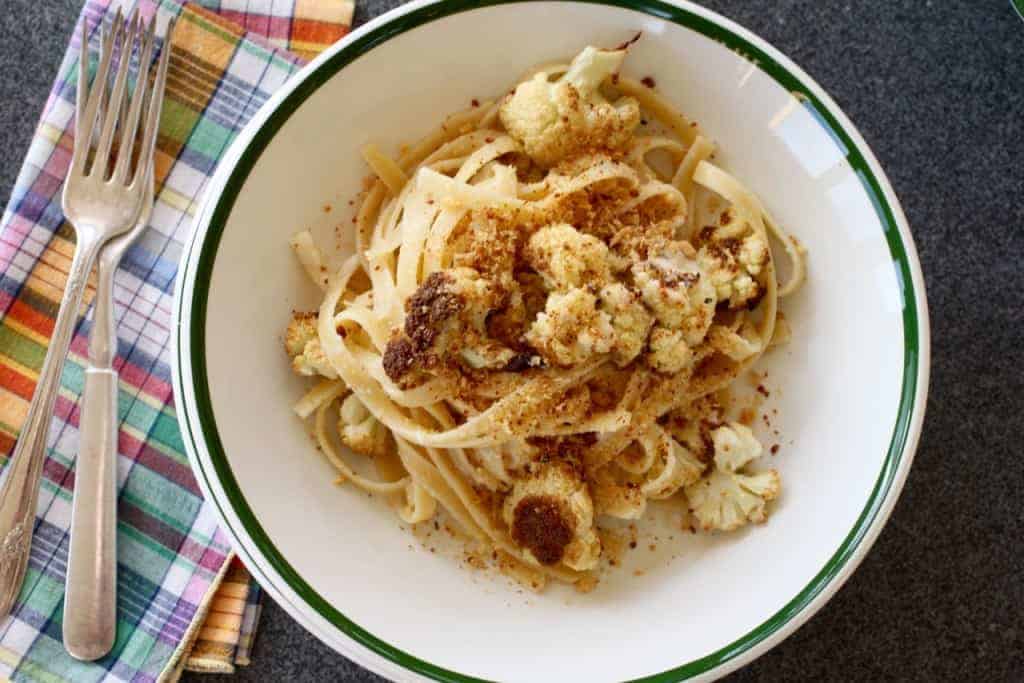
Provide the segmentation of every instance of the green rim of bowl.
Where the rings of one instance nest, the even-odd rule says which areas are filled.
[[[182,385],[183,351],[190,350],[198,424],[214,471],[204,468],[187,408],[178,412],[199,476],[204,479],[208,490],[213,490],[211,479],[217,479],[244,531],[230,530],[239,538],[248,537],[271,567],[310,608],[353,640],[382,657],[416,673],[443,681],[478,681],[483,680],[442,668],[398,649],[357,625],[320,596],[277,550],[245,500],[229,464],[218,432],[210,397],[205,352],[205,327],[209,286],[219,243],[232,208],[249,174],[276,133],[307,98],[344,67],[370,49],[398,35],[439,18],[483,7],[531,0],[450,0],[417,8],[375,28],[340,49],[317,68],[280,103],[242,153],[213,210],[205,238],[201,243],[192,295],[181,292],[177,306],[178,320],[185,320],[185,298],[191,301],[190,321],[191,333],[187,345],[179,337],[176,373]],[[660,0],[573,0],[593,4],[614,5],[654,16],[697,32],[743,54],[780,85],[800,98],[844,153],[874,205],[893,259],[903,296],[904,364],[898,415],[885,460],[868,501],[850,532],[826,564],[799,594],[758,627],[719,650],[675,668],[639,680],[659,683],[683,680],[713,670],[753,648],[794,619],[838,576],[867,534],[896,479],[909,437],[917,387],[920,356],[919,318],[910,262],[893,213],[879,182],[856,143],[808,85],[755,44],[714,21]],[[231,529],[219,500],[213,499],[223,522]],[[194,240],[183,263],[190,261]]]

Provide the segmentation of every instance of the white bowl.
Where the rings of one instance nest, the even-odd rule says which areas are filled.
[[[413,2],[362,27],[310,64],[267,103],[234,143],[210,185],[177,281],[175,389],[186,447],[206,498],[215,505],[237,551],[265,588],[291,615],[330,646],[374,671],[400,680],[671,680],[718,677],[767,651],[809,618],[847,579],[878,535],[900,492],[916,447],[925,405],[929,358],[927,314],[922,278],[908,226],[890,184],[859,133],[822,89],[780,52],[734,23],[685,1],[519,2],[454,0],[442,3]],[[404,533],[383,503],[331,482],[334,476],[289,408],[305,385],[288,370],[279,342],[291,309],[315,308],[317,299],[285,243],[295,230],[311,227],[330,242],[366,172],[357,150],[369,140],[390,149],[419,137],[474,99],[499,94],[531,65],[572,54],[585,44],[614,45],[642,30],[626,64],[629,73],[655,76],[659,89],[704,126],[720,144],[719,162],[746,182],[810,251],[810,277],[805,289],[783,305],[795,333],[792,343],[765,359],[782,450],[772,463],[782,473],[784,493],[768,523],[738,534],[709,537],[662,531],[657,552],[640,547],[589,596],[557,588],[539,596],[525,595],[503,578],[473,572]]]

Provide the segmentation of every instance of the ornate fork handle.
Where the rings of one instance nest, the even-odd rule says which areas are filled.
[[[78,226],[78,242],[54,330],[29,410],[12,457],[7,467],[7,475],[0,493],[0,572],[0,614],[7,614],[20,589],[29,556],[41,475],[46,453],[47,436],[62,372],[82,301],[88,276],[102,243],[96,230],[86,226]]]

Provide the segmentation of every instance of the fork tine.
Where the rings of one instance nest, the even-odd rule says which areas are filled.
[[[81,140],[85,124],[84,118],[88,93],[88,79],[89,55],[87,22],[84,15],[82,21],[79,69],[77,83],[75,125],[75,141]],[[79,147],[77,143],[75,147],[77,151]]]
[[[176,21],[173,17],[168,24],[166,30],[156,75],[154,79],[147,115],[147,120],[144,134],[140,146],[140,154],[139,163],[134,182],[140,180],[145,180],[147,172],[154,181],[156,175],[151,173],[155,146],[159,125],[167,73],[171,50],[172,37]]]
[[[147,90],[150,66],[155,39],[156,15],[150,21],[140,48],[140,53],[136,88],[133,95],[126,121],[123,122],[121,143],[116,166],[113,177],[116,182],[123,182],[127,179],[132,158],[133,147],[138,130],[142,106]],[[138,34],[142,36],[141,21]]]
[[[112,58],[113,46],[121,21],[121,12],[119,8],[109,32],[101,33],[101,51],[99,63],[82,120],[82,129],[80,135],[76,135],[75,150],[73,157],[73,172],[77,174],[83,174],[88,157],[98,111],[105,97],[107,82],[109,78],[109,69]]]
[[[102,132],[98,145],[92,172],[94,175],[97,170],[102,174],[100,178],[105,178],[109,167],[109,159],[115,128],[121,115],[122,103],[124,99],[124,92],[127,87],[127,79],[131,55],[133,51],[138,25],[137,9],[127,24],[122,26],[121,52],[113,89],[108,102],[109,106],[103,122]]]

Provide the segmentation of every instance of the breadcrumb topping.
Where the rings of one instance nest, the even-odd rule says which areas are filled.
[[[597,518],[640,519],[651,500],[684,497],[691,513],[683,523],[693,529],[730,530],[766,519],[768,503],[781,492],[778,473],[756,469],[764,450],[746,423],[727,420],[722,393],[703,395],[694,386],[709,386],[787,335],[781,313],[774,340],[759,340],[757,330],[776,300],[758,310],[759,301],[772,290],[774,271],[761,217],[743,214],[750,201],[691,214],[696,176],[680,180],[644,155],[671,154],[677,163],[698,145],[660,139],[654,126],[636,137],[642,100],[647,117],[657,113],[653,78],[637,83],[617,76],[626,46],[615,50],[585,49],[563,74],[542,72],[520,84],[495,106],[472,100],[477,119],[460,119],[418,169],[401,160],[402,181],[375,189],[378,215],[364,284],[350,285],[341,301],[374,321],[362,322],[354,311],[337,330],[348,350],[387,395],[363,402],[341,382],[321,382],[331,394],[316,409],[319,430],[326,410],[340,400],[336,426],[343,444],[377,464],[387,496],[399,500],[408,480],[403,518],[412,525],[432,517],[438,501],[455,511],[420,469],[448,478],[434,451],[444,451],[473,488],[456,491],[467,509],[478,504],[499,533],[484,529],[500,546],[517,545],[517,559],[495,550],[492,560],[530,578],[527,584],[538,589],[547,576],[595,570],[603,553]],[[296,374],[335,379],[353,369],[338,361],[337,372],[322,352],[317,313],[295,313],[284,334],[284,347]],[[376,399],[392,399],[397,412],[384,410]],[[583,591],[594,586],[585,575],[576,585]],[[421,441],[417,429],[434,432]]]

